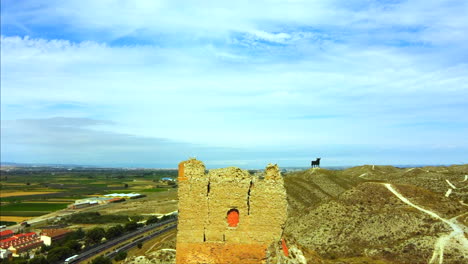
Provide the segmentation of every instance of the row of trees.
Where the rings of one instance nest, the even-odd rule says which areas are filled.
[[[101,227],[96,227],[90,230],[86,234],[86,241],[87,245],[97,244],[101,242],[103,238],[110,240],[120,236],[127,232],[133,231],[144,225],[135,221],[131,221],[123,225],[120,224],[109,228],[106,230]],[[146,224],[147,225],[153,224],[167,220],[175,216],[164,216],[160,219],[155,216],[152,216],[147,219]]]
[[[125,215],[102,215],[98,212],[83,212],[85,213],[74,214],[69,217],[66,221],[66,222],[76,224],[97,224],[118,223],[124,223],[129,222],[129,216]],[[140,216],[132,216],[132,220],[134,221],[138,221],[144,218]]]
[[[139,224],[136,222],[132,221],[127,223],[123,226],[119,224],[120,225],[113,226],[109,228],[106,231],[104,228],[100,227],[96,227],[90,230],[86,233],[86,244],[89,245],[96,244],[101,242],[103,238],[110,240],[120,236],[127,232],[129,232],[133,231],[142,226],[143,226],[143,224]]]

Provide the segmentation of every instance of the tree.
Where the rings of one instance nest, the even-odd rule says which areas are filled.
[[[28,262],[28,260],[22,257],[15,257],[17,258],[7,259],[0,259],[0,263],[5,264],[27,264]]]
[[[48,246],[44,244],[41,246],[41,248],[40,252],[43,253],[47,252],[52,249],[52,246],[48,245],[50,246]]]
[[[28,263],[29,264],[49,264],[49,263],[45,257],[43,256],[39,256],[41,257],[35,257],[29,260]]]
[[[97,227],[90,230],[86,233],[86,239],[89,243],[93,244],[101,242],[102,238],[105,237],[105,231],[103,228]]]
[[[118,261],[123,260],[127,257],[127,252],[123,251],[119,252],[118,252],[114,258],[114,260]]]
[[[125,224],[125,230],[128,231],[132,231],[137,229],[138,227],[138,226],[137,222],[133,221],[131,222],[129,222]]]
[[[137,245],[137,246],[140,250],[143,246],[143,245],[140,241]]]
[[[106,233],[105,237],[108,239],[112,239],[117,237],[123,234],[125,230],[124,229],[122,225],[119,225],[111,227],[106,231]]]
[[[81,239],[85,237],[85,233],[81,227],[79,228],[75,231],[73,233],[71,236],[71,240],[72,239],[78,240]]]
[[[164,221],[175,218],[177,216],[173,215],[163,215],[165,216],[161,217],[160,221]]]
[[[47,255],[47,261],[51,263],[57,262],[66,258],[74,254],[73,250],[67,247],[57,247],[50,250]]]
[[[93,264],[112,264],[112,263],[111,259],[103,256],[100,256],[96,258],[90,263]]]
[[[76,253],[80,251],[82,246],[80,243],[75,240],[70,240],[66,242],[65,241],[64,246],[67,247],[71,249]]]
[[[160,222],[159,221],[159,219],[155,216],[151,216],[147,219],[146,224],[148,225],[152,224]]]

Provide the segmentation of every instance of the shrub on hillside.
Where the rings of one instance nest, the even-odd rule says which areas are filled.
[[[54,263],[63,260],[68,257],[74,254],[73,250],[67,247],[57,247],[50,250],[47,255],[47,261],[51,263]]]
[[[118,253],[117,253],[115,257],[113,258],[117,261],[124,260],[127,256],[127,252],[123,251],[122,251]]]
[[[106,231],[105,237],[109,240],[117,237],[121,235],[125,232],[124,227],[122,225],[119,225],[111,227]]]
[[[74,214],[69,217],[68,222],[76,224],[97,224],[118,223],[125,223],[129,221],[128,216],[124,215],[102,215],[98,212],[86,212],[84,213]]]
[[[109,258],[102,256],[100,256],[96,258],[90,263],[93,264],[112,264],[111,258],[110,260]]]

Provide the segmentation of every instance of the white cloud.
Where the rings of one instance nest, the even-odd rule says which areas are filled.
[[[100,126],[102,131],[148,138],[161,138],[210,146],[264,148],[288,146],[310,147],[331,144],[362,144],[394,146],[422,146],[434,144],[466,145],[467,121],[468,63],[466,3],[462,1],[392,1],[396,4],[363,4],[359,1],[219,1],[209,4],[197,1],[5,1],[2,6],[1,71],[2,92],[1,107],[3,120],[52,118],[57,116],[109,120],[116,124]],[[33,37],[11,36],[10,32],[22,32]],[[455,126],[450,129],[435,126],[444,122]],[[131,38],[127,44],[122,38]]]
[[[64,41],[2,37],[2,94],[2,107],[3,117],[8,119],[57,116],[57,109],[48,110],[44,105],[74,102],[87,106],[81,112],[74,108],[69,111],[87,117],[109,119],[119,123],[123,132],[145,136],[154,135],[178,140],[231,146],[240,145],[270,145],[277,141],[290,141],[296,145],[308,139],[311,130],[321,142],[372,141],[376,143],[382,141],[382,135],[391,134],[395,131],[386,132],[387,122],[410,121],[420,118],[438,119],[465,118],[450,110],[443,115],[428,116],[435,112],[431,108],[435,97],[440,104],[464,104],[462,99],[468,90],[468,66],[463,64],[448,68],[435,64],[430,65],[420,64],[421,57],[400,53],[396,50],[386,48],[357,51],[338,45],[329,45],[322,53],[309,55],[297,60],[284,60],[273,58],[264,63],[256,63],[256,57],[247,57],[245,62],[219,60],[217,48],[181,50],[148,46],[114,47],[93,42],[75,43]],[[336,115],[346,117],[332,122],[326,120],[297,122],[288,118],[315,114]],[[382,131],[377,135],[355,136],[367,133],[372,126],[370,120],[380,124]],[[413,106],[414,102],[425,111],[410,114],[400,110]],[[352,137],[344,135],[340,130],[330,133],[337,125],[353,130]],[[25,105],[22,112],[18,112],[9,106]],[[408,141],[424,142],[419,136],[413,136]],[[277,126],[273,131],[269,128],[273,123]],[[60,109],[65,116],[68,109]],[[320,130],[314,129],[318,125],[322,126]]]
[[[142,167],[154,167],[175,168],[180,161],[194,156],[204,161],[209,168],[223,166],[239,166],[245,168],[262,168],[269,163],[278,163],[281,167],[294,166],[308,167],[311,157],[319,156],[325,157],[322,161],[325,166],[338,165],[347,165],[365,162],[375,164],[393,164],[450,163],[454,162],[452,156],[446,154],[457,154],[456,163],[464,157],[459,153],[466,153],[467,147],[463,146],[438,144],[434,146],[425,146],[421,148],[403,147],[379,147],[356,144],[340,145],[334,144],[307,146],[288,146],[276,147],[272,146],[260,149],[243,147],[227,148],[193,144],[154,137],[143,137],[114,132],[104,131],[97,127],[101,124],[108,125],[109,121],[84,118],[73,118],[58,117],[43,119],[22,119],[11,121],[2,121],[1,132],[3,141],[1,147],[2,161],[12,161],[26,163],[59,164],[73,164],[107,166]]]
[[[75,34],[108,40],[130,35],[142,35],[148,38],[159,38],[161,34],[192,39],[207,37],[219,39],[225,38],[232,32],[253,33],[267,38],[282,39],[297,27],[302,28],[309,28],[328,31],[337,38],[341,38],[374,29],[386,31],[402,30],[403,35],[409,28],[412,40],[439,44],[458,43],[466,39],[468,23],[466,15],[468,11],[468,3],[462,0],[456,1],[425,1],[421,0],[384,2],[380,1],[280,1],[276,0],[254,1],[222,1],[210,2],[190,0],[183,1],[161,0],[131,0],[127,1],[115,0],[100,1],[86,0],[58,1],[51,0],[43,1],[32,0],[28,1],[10,1],[3,3],[2,23],[23,28],[44,25],[62,24],[65,30]],[[367,41],[374,36],[366,36]]]

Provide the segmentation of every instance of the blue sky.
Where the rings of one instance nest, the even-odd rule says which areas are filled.
[[[310,160],[321,156],[324,166],[372,164],[459,164],[468,162],[468,39],[468,1],[440,1],[301,1],[175,1],[133,0],[27,1],[1,0],[1,161],[6,162],[55,163],[140,167],[175,167],[179,161],[192,157],[201,158],[209,167],[236,166],[259,169],[270,162],[284,166],[309,166]]]

